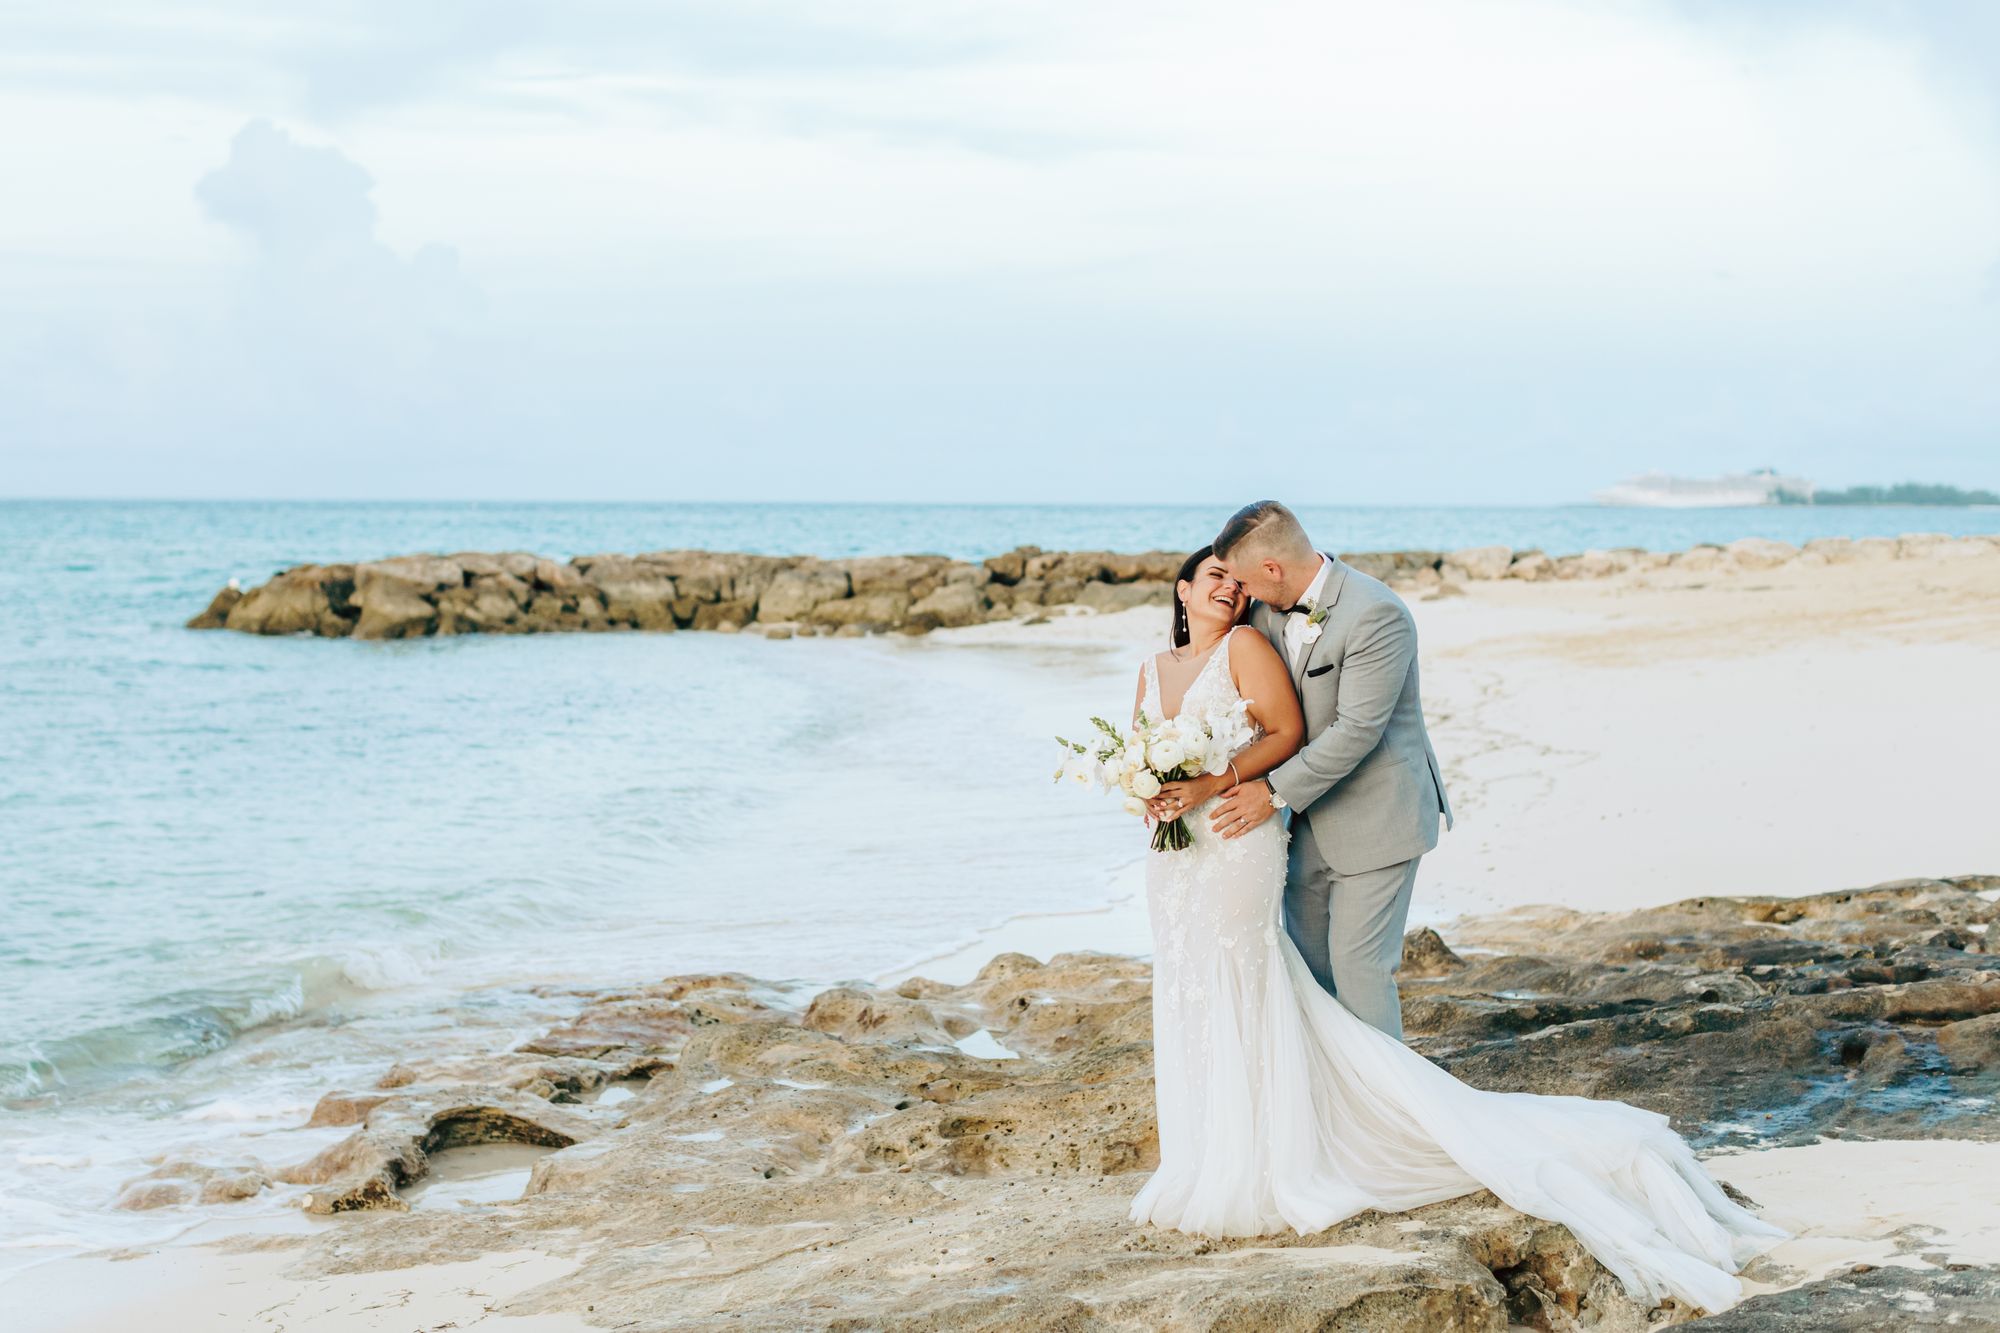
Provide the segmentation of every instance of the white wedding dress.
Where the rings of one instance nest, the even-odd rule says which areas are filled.
[[[1148,854],[1146,877],[1152,934],[1156,1098],[1161,1160],[1129,1209],[1132,1220],[1215,1237],[1314,1232],[1370,1208],[1393,1213],[1486,1188],[1523,1213],[1565,1224],[1633,1296],[1651,1305],[1667,1294],[1714,1312],[1740,1299],[1739,1266],[1783,1235],[1728,1199],[1661,1115],[1620,1102],[1475,1090],[1364,1022],[1319,988],[1281,923],[1289,835],[1276,816],[1240,838],[1225,841],[1209,829],[1209,802],[1187,815],[1193,847]],[[1224,639],[1188,688],[1181,713],[1220,712],[1238,701]],[[1147,659],[1144,707],[1149,717],[1162,717],[1157,667]]]

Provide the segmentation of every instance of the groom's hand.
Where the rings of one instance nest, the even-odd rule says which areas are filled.
[[[1276,813],[1270,802],[1271,788],[1264,779],[1256,779],[1230,788],[1212,812],[1211,823],[1213,830],[1225,839],[1240,837]]]

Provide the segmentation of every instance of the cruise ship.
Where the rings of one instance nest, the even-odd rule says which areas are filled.
[[[1810,501],[1814,485],[1805,478],[1780,474],[1767,468],[1715,478],[1699,479],[1677,477],[1657,472],[1640,475],[1593,494],[1594,501],[1607,506],[1690,508],[1766,506],[1781,503],[1781,496]]]

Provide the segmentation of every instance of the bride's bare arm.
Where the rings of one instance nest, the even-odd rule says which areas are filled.
[[[1283,728],[1282,741],[1267,748],[1261,743],[1243,756],[1255,763],[1248,772],[1239,764],[1244,781],[1223,794],[1210,813],[1211,827],[1224,838],[1240,837],[1273,816],[1270,782],[1261,775],[1299,750],[1304,734],[1302,711],[1278,653],[1265,642],[1264,680],[1273,683],[1258,685],[1252,683],[1239,687],[1248,698],[1253,687],[1262,689],[1257,701],[1275,716],[1268,722],[1260,711],[1257,716],[1268,727],[1275,723]]]
[[[1249,712],[1266,734],[1233,759],[1234,775],[1227,771],[1218,778],[1206,775],[1165,785],[1153,804],[1156,813],[1169,810],[1177,800],[1183,804],[1164,817],[1195,807],[1211,797],[1258,778],[1285,761],[1302,746],[1305,722],[1294,687],[1280,656],[1260,632],[1239,626],[1230,647],[1229,668],[1239,693],[1249,702]]]
[[[1238,691],[1249,703],[1249,713],[1267,733],[1234,760],[1238,780],[1245,782],[1261,776],[1296,753],[1304,740],[1304,720],[1300,702],[1282,659],[1263,634],[1253,630],[1238,634],[1232,643],[1229,664]]]
[[[1146,678],[1145,667],[1142,663],[1139,673],[1137,690],[1134,703],[1132,720],[1134,726],[1137,726],[1139,714],[1143,708],[1144,699],[1146,691]]]

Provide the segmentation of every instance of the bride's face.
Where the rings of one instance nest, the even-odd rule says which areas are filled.
[[[1176,586],[1177,595],[1185,607],[1190,629],[1206,628],[1212,631],[1224,630],[1238,620],[1247,605],[1248,598],[1240,584],[1232,577],[1221,561],[1211,557],[1198,566],[1192,579],[1179,581]]]

